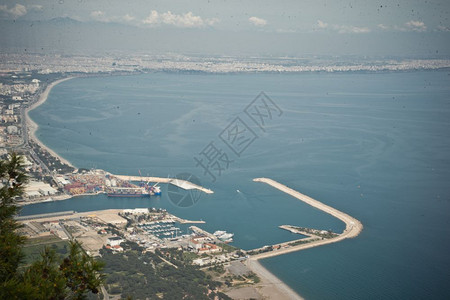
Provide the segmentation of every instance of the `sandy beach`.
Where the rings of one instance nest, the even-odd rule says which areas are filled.
[[[303,298],[283,282],[261,265],[258,261],[259,260],[249,259],[245,261],[246,267],[257,274],[261,281],[257,284],[253,285],[233,288],[225,293],[233,299],[240,300],[248,299],[263,300],[271,299],[278,300],[301,300]]]
[[[40,95],[38,101],[34,103],[28,108],[26,109],[25,114],[26,122],[28,130],[28,137],[32,140],[42,148],[49,152],[53,156],[59,159],[63,163],[75,168],[70,162],[59,155],[50,148],[48,147],[37,138],[36,133],[39,126],[29,116],[29,112],[41,105],[46,101],[50,92],[53,87],[62,82],[63,82],[71,79],[75,77],[70,77],[61,79],[51,83],[46,88]]]
[[[303,298],[278,278],[260,264],[257,259],[250,258],[246,262],[247,267],[250,269],[260,277],[261,281],[256,288],[262,295],[265,299],[288,300],[299,300],[303,299]]]

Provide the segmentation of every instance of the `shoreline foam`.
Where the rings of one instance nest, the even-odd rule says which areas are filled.
[[[43,143],[36,135],[39,125],[30,118],[29,112],[43,104],[47,100],[48,96],[52,89],[54,87],[58,84],[76,77],[69,77],[67,78],[60,79],[49,84],[43,92],[39,95],[39,99],[29,107],[25,110],[25,121],[27,125],[27,132],[29,139],[33,141],[63,163],[77,169],[77,168],[70,163],[70,162],[59,155],[54,151]]]

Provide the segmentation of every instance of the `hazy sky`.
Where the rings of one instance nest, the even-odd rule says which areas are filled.
[[[206,0],[183,1],[179,0],[143,1],[119,1],[103,0],[97,1],[75,0],[0,1],[0,19],[4,21],[44,21],[62,17],[68,17],[84,23],[101,22],[103,26],[121,24],[130,26],[153,35],[157,32],[159,42],[179,38],[178,32],[187,31],[189,36],[198,44],[198,49],[194,49],[192,45],[184,45],[190,51],[220,52],[220,48],[215,49],[210,43],[216,43],[221,37],[229,43],[242,43],[243,52],[251,52],[253,48],[245,42],[249,36],[258,47],[266,44],[268,52],[301,53],[326,52],[324,48],[329,47],[327,54],[366,54],[399,55],[403,51],[424,55],[438,53],[450,54],[450,22],[449,18],[450,0],[424,1],[414,0],[376,1],[327,1],[323,0],[297,1],[264,1]],[[418,44],[416,53],[410,49],[414,44],[414,38]],[[239,51],[239,47],[230,47],[234,53]],[[102,31],[103,35],[115,38]],[[367,41],[372,45],[367,50]],[[14,26],[7,29],[14,31]]]

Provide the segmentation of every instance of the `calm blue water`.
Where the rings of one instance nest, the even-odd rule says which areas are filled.
[[[235,245],[246,249],[289,240],[296,236],[277,228],[283,224],[288,224],[342,231],[343,223],[263,184],[251,182],[253,177],[270,177],[358,218],[365,226],[359,238],[261,261],[266,267],[306,298],[315,299],[450,299],[450,158],[450,77],[447,71],[434,72],[385,73],[345,73],[196,75],[159,73],[125,77],[81,78],[64,82],[53,89],[47,102],[31,113],[31,117],[41,125],[37,135],[44,142],[78,167],[101,168],[114,173],[138,175],[138,169],[144,174],[163,176],[189,171],[199,177],[203,185],[214,190],[214,195],[203,195],[198,204],[190,208],[177,208],[168,201],[167,194],[151,199],[110,199],[104,196],[78,198],[52,203],[45,203],[24,207],[22,214],[29,214],[66,210],[84,211],[109,208],[162,207],[181,217],[206,220],[204,228],[211,231],[222,229],[235,233]],[[219,138],[220,134],[237,115],[259,136],[238,158]],[[214,182],[197,166],[193,160],[211,141],[227,153],[232,162]],[[267,121],[265,133],[242,112],[260,91],[265,91],[283,111],[282,115]]]

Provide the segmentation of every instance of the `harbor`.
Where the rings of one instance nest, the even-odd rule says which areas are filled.
[[[178,234],[182,232],[180,228],[174,226],[175,222],[169,222],[151,222],[137,225],[137,227],[154,236],[155,236],[160,239],[165,237],[166,238],[168,237],[173,238],[178,236]]]
[[[316,200],[274,180],[267,178],[254,178],[253,182],[261,182],[267,184],[304,202],[309,205],[335,217],[344,222],[346,226],[345,230],[341,233],[335,236],[329,238],[319,237],[315,237],[309,233],[309,237],[305,239],[301,239],[294,241],[282,243],[270,246],[265,246],[248,252],[258,253],[251,256],[249,260],[257,260],[311,248],[327,244],[334,243],[350,238],[353,238],[359,235],[363,228],[362,222],[349,215]],[[297,231],[294,233],[306,234],[307,232],[303,230],[296,229],[290,226],[285,225],[280,228],[286,229],[292,232]]]
[[[299,271],[311,266],[305,266],[304,261],[294,259],[316,251],[300,252],[296,255],[279,256],[275,259],[264,261],[264,265],[276,274],[288,278],[297,278],[297,282],[288,283],[299,292],[304,292],[307,298],[327,298],[341,288],[344,295],[352,293],[358,297],[364,297],[368,293],[375,298],[386,297],[386,291],[395,293],[396,297],[416,295],[423,297],[431,294],[437,297],[441,294],[435,292],[439,287],[442,292],[446,286],[439,281],[445,277],[445,264],[439,256],[426,256],[420,255],[431,245],[442,245],[442,238],[445,234],[422,234],[427,240],[419,245],[415,236],[401,232],[434,232],[435,228],[446,229],[442,222],[445,210],[445,176],[435,176],[446,170],[437,149],[445,149],[446,133],[439,131],[445,128],[445,118],[433,118],[434,121],[427,126],[418,126],[426,121],[431,109],[443,113],[442,101],[429,101],[426,106],[420,106],[423,87],[419,84],[425,79],[436,84],[425,89],[436,99],[441,99],[443,90],[435,90],[448,80],[445,72],[422,72],[414,72],[375,74],[350,74],[348,78],[353,77],[347,82],[341,74],[329,74],[330,78],[321,74],[311,74],[307,76],[286,76],[284,90],[302,91],[293,84],[295,78],[311,87],[311,95],[317,96],[322,95],[323,91],[334,84],[345,91],[358,94],[368,92],[364,83],[375,82],[384,87],[396,97],[395,101],[384,101],[385,95],[372,90],[368,91],[377,101],[366,102],[360,97],[350,97],[346,94],[334,94],[332,102],[327,99],[311,102],[311,116],[321,115],[329,103],[344,103],[354,109],[345,114],[339,114],[332,118],[324,118],[328,122],[323,124],[321,118],[314,118],[315,125],[310,130],[323,129],[322,125],[329,126],[331,131],[324,131],[324,143],[303,143],[303,133],[301,144],[279,150],[279,145],[289,145],[296,132],[311,125],[311,118],[298,117],[287,132],[276,132],[278,141],[267,143],[267,156],[263,155],[258,158],[268,163],[264,165],[265,175],[276,174],[276,180],[306,194],[311,191],[309,195],[316,199],[321,199],[341,210],[355,216],[365,224],[364,233],[358,237],[358,241],[349,241],[336,245],[331,245],[316,250],[325,254],[311,259],[311,265],[318,274],[325,274],[320,278],[329,279],[330,284],[324,285],[322,280],[315,280],[310,274]],[[164,151],[158,152],[150,146],[161,143],[148,142],[144,155],[131,155],[126,150],[122,156],[118,155],[112,159],[108,154],[119,154],[111,150],[117,146],[113,142],[117,132],[111,136],[103,129],[104,140],[97,139],[79,152],[74,151],[66,152],[61,140],[54,141],[47,137],[46,143],[79,167],[98,167],[119,174],[137,174],[137,169],[143,168],[142,161],[148,162],[148,169],[143,169],[146,174],[159,175],[174,174],[180,170],[168,170],[169,165],[184,170],[189,169],[190,157],[177,159],[180,153],[196,153],[200,150],[197,145],[203,141],[198,136],[205,137],[194,130],[184,132],[195,146],[173,143],[169,144],[171,151],[167,158],[163,157]],[[259,203],[257,198],[249,198],[267,185],[253,184],[246,189],[243,183],[255,177],[261,177],[260,164],[252,164],[248,163],[248,171],[221,178],[219,183],[205,187],[214,189],[214,196],[195,207],[196,214],[189,214],[187,210],[180,212],[192,219],[205,218],[209,224],[215,221],[215,228],[231,228],[229,218],[219,218],[215,216],[224,215],[244,219],[253,212],[253,216],[248,222],[260,223],[267,219],[263,211],[276,211],[279,199],[272,199]],[[79,211],[107,208],[140,207],[148,203],[165,207],[168,203],[157,197],[142,199],[108,198],[102,194],[97,197],[91,196],[75,198],[57,203],[42,203],[24,208],[25,213],[74,210]],[[259,232],[266,230],[259,227],[253,228],[241,224],[232,229],[236,234],[236,244],[251,249],[261,246],[288,240],[290,238],[277,239],[277,231],[281,235],[289,233],[284,230],[273,230],[265,235]],[[297,224],[296,220],[302,220],[301,212],[295,210],[297,200],[291,198],[288,204],[277,214],[273,213],[271,228],[284,224]],[[61,111],[51,113],[53,122],[51,127],[57,137],[67,131],[73,117],[85,114],[72,108],[73,116],[66,115]],[[56,100],[49,101],[49,105],[57,107],[62,103],[78,103],[72,95],[84,90],[77,79],[69,84],[65,82],[61,84],[61,89],[69,89],[71,97],[61,98],[56,94],[52,95]],[[340,226],[321,221],[322,217],[326,220],[329,216],[309,207],[304,212],[315,211],[324,229],[330,228],[337,232],[343,232],[345,225],[338,220],[333,218]],[[412,97],[408,101],[408,108],[416,108],[417,115],[404,115],[408,110],[403,109],[400,97],[405,91]],[[333,142],[340,139],[350,144],[333,150],[343,155],[337,159],[328,155]],[[71,131],[75,133],[75,129],[89,134],[92,124],[88,122],[75,122]],[[230,200],[232,193],[220,191],[233,191],[238,189],[243,192],[236,195],[237,200],[230,205],[220,205],[224,202]],[[402,270],[410,266],[413,259],[416,272],[412,272],[411,276],[403,279]],[[48,115],[40,116],[37,108],[35,120],[44,128],[47,124]],[[74,146],[85,145],[86,137],[70,136]],[[169,112],[176,115],[176,107],[164,106],[166,102],[174,103],[166,100],[158,113]],[[300,112],[304,110],[303,102],[290,102],[292,111]],[[321,263],[325,259],[343,262],[332,269],[329,264]],[[93,106],[98,99],[89,93],[83,93]],[[428,162],[433,168],[424,170],[422,164],[416,163],[416,159]],[[371,285],[375,280],[379,280],[380,289],[364,289]],[[373,268],[361,270],[360,263],[372,263]],[[405,257],[399,249],[417,249]],[[420,286],[410,286],[411,278],[423,282]],[[412,128],[417,129],[414,136],[401,134]],[[435,274],[424,279],[423,272],[433,269]],[[104,151],[105,155],[94,156],[91,149]],[[315,161],[304,163],[302,154],[313,153],[305,157]],[[281,270],[275,266],[283,263],[292,267]],[[162,135],[155,138],[161,142],[167,133],[163,131],[158,131]],[[140,130],[143,126],[137,126],[130,131],[142,134]],[[108,123],[105,119],[105,128],[111,128],[117,121]],[[411,291],[407,295],[394,292],[398,290]],[[246,159],[253,156],[255,148],[249,148],[250,152]],[[294,216],[287,221],[285,212],[290,212]],[[252,237],[256,237],[256,241],[268,237],[261,243],[253,242]],[[95,86],[106,86],[105,82],[95,82]],[[239,107],[231,106],[230,112],[237,112]],[[355,134],[360,131],[364,133],[363,142],[360,143],[362,136]],[[236,88],[236,95],[243,95],[242,90]],[[384,162],[382,168],[375,168],[380,161]],[[176,123],[167,123],[163,128],[168,128]],[[216,127],[212,127],[210,134],[216,134]],[[398,288],[394,291],[391,285],[394,281]],[[271,191],[284,199],[286,195]],[[287,162],[292,162],[285,168],[279,168]],[[209,109],[208,113],[214,116],[214,109]],[[279,157],[273,155],[278,151],[283,154]],[[246,77],[241,77],[240,81],[247,83]],[[230,97],[230,103],[240,103]],[[164,81],[172,82],[170,78],[163,77]],[[126,82],[128,78],[121,78],[120,83]],[[207,209],[211,211],[211,217],[207,217]],[[291,239],[301,238],[296,235],[291,235]],[[392,247],[392,240],[397,242],[396,247]],[[378,275],[381,271],[384,275],[382,280]],[[317,87],[309,83],[322,83]],[[248,237],[243,236],[247,232],[253,234]],[[379,247],[373,247],[375,241],[379,243]],[[118,139],[121,144],[127,145],[122,139]],[[149,110],[154,112],[154,102]],[[357,123],[364,116],[364,123]],[[411,223],[412,215],[417,223]],[[39,202],[33,198],[29,203]],[[394,122],[397,129],[391,130]],[[48,201],[49,196],[45,196],[43,201]],[[224,77],[220,81],[230,82]],[[186,108],[182,106],[180,116]],[[152,73],[152,79],[159,76]],[[42,139],[47,136],[43,130]],[[79,163],[85,158],[86,164]],[[142,82],[152,82],[152,80],[142,80]],[[56,196],[51,195],[51,199],[56,200]],[[293,184],[294,180],[302,185]],[[180,88],[179,94],[185,92]],[[99,81],[93,77],[91,81]],[[348,82],[352,82],[351,86],[347,86]],[[330,143],[325,141],[330,137]],[[391,151],[386,151],[387,145]],[[381,217],[384,222],[378,222]],[[75,87],[70,90],[72,83]],[[371,154],[366,157],[363,153]],[[128,135],[122,134],[124,139]],[[403,179],[397,182],[398,177]]]
[[[100,169],[93,169],[89,170],[78,170],[75,172],[67,174],[54,175],[53,179],[59,189],[49,189],[47,193],[34,192],[29,188],[25,191],[25,195],[19,204],[23,205],[42,202],[48,202],[58,200],[64,200],[74,196],[88,196],[92,195],[105,194],[109,197],[128,197],[137,198],[155,196],[160,196],[162,192],[160,184],[174,185],[178,188],[185,190],[196,190],[208,194],[213,194],[213,191],[186,180],[174,178],[149,177],[141,176],[115,175]]]

